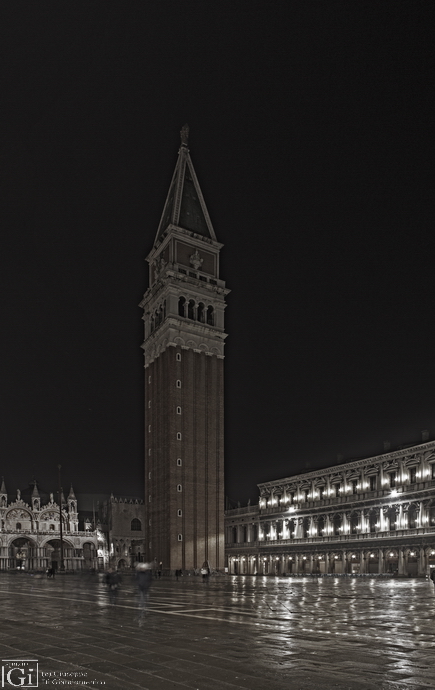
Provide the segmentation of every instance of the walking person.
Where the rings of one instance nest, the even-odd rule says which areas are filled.
[[[141,627],[144,623],[144,620],[149,599],[149,591],[152,580],[152,573],[153,563],[138,563],[136,566],[136,571],[135,576],[138,589],[139,603],[139,624]]]
[[[435,567],[433,568],[431,568],[430,574],[429,576],[433,583],[435,588]]]
[[[106,583],[108,587],[110,604],[115,605],[117,601],[119,588],[121,583],[121,577],[119,573],[112,568],[110,568],[106,574]]]

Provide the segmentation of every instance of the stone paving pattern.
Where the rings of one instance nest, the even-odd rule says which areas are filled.
[[[387,690],[435,688],[435,663],[434,586],[427,580],[409,580],[350,578],[281,578],[216,576],[207,585],[199,577],[154,580],[144,626],[138,613],[134,578],[125,575],[116,605],[111,605],[104,581],[97,575],[58,575],[54,581],[24,573],[1,573],[0,578],[1,616],[0,639],[0,659],[36,659],[39,663],[40,687],[84,688],[69,675],[65,675],[68,685],[60,684],[60,674],[85,674],[77,677],[89,687],[102,687],[108,690],[122,689],[163,690],[188,688],[196,690]]]

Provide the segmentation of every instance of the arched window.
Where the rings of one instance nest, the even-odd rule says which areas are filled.
[[[214,324],[214,310],[212,306],[209,306],[207,309],[207,324],[213,326]]]
[[[340,535],[340,530],[342,519],[341,521],[341,516],[337,514],[338,515],[334,515],[333,520],[333,529],[334,535]]]
[[[131,522],[131,531],[141,531],[141,522],[138,518],[134,518]]]
[[[359,519],[357,513],[352,513],[351,515],[350,522],[351,534],[357,534],[358,523]]]
[[[185,312],[186,300],[184,297],[180,297],[178,303],[178,312],[179,316],[185,317]]]
[[[181,361],[181,355],[180,353],[176,353],[176,361]]]
[[[188,318],[192,320],[195,320],[195,304],[194,300],[189,300],[188,307]]]
[[[205,308],[204,304],[200,302],[198,305],[197,312],[197,318],[198,322],[204,323],[205,321]]]
[[[417,512],[415,504],[411,504],[409,508],[408,515],[408,522],[409,528],[413,529],[417,527]]]
[[[21,530],[22,527],[20,522],[17,522],[16,524],[16,528],[17,530]]]

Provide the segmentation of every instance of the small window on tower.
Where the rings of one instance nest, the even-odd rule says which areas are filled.
[[[177,432],[177,440],[181,441],[182,440],[182,436],[181,432]]]
[[[177,486],[177,492],[182,492],[182,486],[183,485],[179,484]]]
[[[181,407],[179,406],[177,406],[177,414],[180,415],[181,415]]]
[[[176,385],[177,388],[181,388],[181,380],[177,380]]]
[[[177,466],[182,466],[182,460],[181,458],[177,458]]]
[[[178,534],[178,541],[182,541],[183,539],[183,538],[182,534]]]
[[[177,361],[181,361],[181,354],[179,353],[176,354],[176,359]]]
[[[177,512],[178,517],[182,517],[182,511],[180,508]]]

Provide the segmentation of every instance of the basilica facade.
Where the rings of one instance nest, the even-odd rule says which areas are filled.
[[[39,491],[36,480],[30,488],[22,492],[18,490],[14,496],[9,496],[3,479],[0,488],[0,570],[24,570],[39,571],[49,569],[60,570],[62,559],[65,571],[77,571],[97,567],[98,541],[96,532],[92,531],[90,522],[85,524],[85,530],[80,531],[76,497],[72,488],[66,500],[62,494],[60,500],[62,508],[54,499],[54,494],[45,495]],[[60,525],[62,523],[62,536]]]
[[[231,574],[290,575],[333,574],[390,575],[424,577],[435,567],[435,441],[428,441],[417,445],[396,450],[377,456],[346,462],[320,470],[307,472],[259,484],[259,504],[225,511],[226,566]]]

